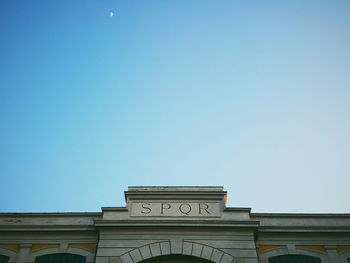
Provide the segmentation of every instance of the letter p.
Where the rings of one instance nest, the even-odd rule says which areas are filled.
[[[171,208],[171,205],[168,203],[161,203],[161,214],[165,213],[164,212],[164,210],[167,210]]]

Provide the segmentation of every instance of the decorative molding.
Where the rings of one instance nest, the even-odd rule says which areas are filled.
[[[96,246],[97,248],[96,244],[88,243],[90,244],[85,244],[83,243],[79,244],[75,243],[77,244],[69,244],[69,247],[81,248],[87,250],[91,252],[96,252]]]
[[[259,254],[262,254],[266,252],[274,249],[285,248],[287,247],[284,245],[262,245],[258,247]]]
[[[31,252],[33,252],[43,249],[50,248],[59,247],[59,244],[33,244],[31,247]]]
[[[15,232],[30,231],[30,232],[35,231],[41,231],[39,232],[48,231],[90,231],[95,232],[96,230],[93,224],[89,225],[48,225],[50,224],[44,225],[15,225],[11,224],[7,225],[1,225],[0,223],[0,231],[11,231]]]
[[[340,233],[338,232],[346,233],[350,233],[350,226],[334,226],[330,225],[326,226],[295,226],[267,226],[261,225],[261,221],[260,220],[259,233],[273,232],[276,233],[296,233],[294,232],[303,233],[308,233],[312,232],[317,233]],[[259,222],[259,218],[251,217],[252,220],[257,220],[257,222]],[[292,221],[292,216],[291,219]]]
[[[339,254],[340,254],[350,251],[350,245],[340,245],[336,247],[336,249],[338,253]]]
[[[298,249],[300,249],[312,251],[321,253],[326,254],[327,254],[327,251],[325,247],[323,246],[311,246],[299,245],[294,246]]]
[[[95,227],[99,228],[100,227],[125,227],[129,226],[134,227],[158,227],[156,228],[165,227],[221,227],[219,228],[226,227],[231,228],[233,227],[258,228],[259,224],[260,223],[256,221],[246,220],[225,221],[221,220],[205,220],[201,219],[193,220],[183,220],[178,219],[166,220],[155,219],[151,221],[152,220],[138,219],[132,219],[128,220],[95,220]]]
[[[21,251],[20,250],[20,246],[17,244],[0,244],[0,248],[4,248],[7,249],[17,252]]]

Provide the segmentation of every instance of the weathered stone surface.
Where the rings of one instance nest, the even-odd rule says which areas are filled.
[[[110,257],[109,259],[109,263],[122,263],[119,257]]]
[[[131,257],[134,263],[138,262],[143,260],[143,259],[139,250],[140,249],[135,249],[131,251],[130,254]]]
[[[183,243],[182,240],[170,240],[171,248],[171,253],[174,254],[182,254],[182,247]]]
[[[123,263],[133,263],[131,256],[130,257],[129,253],[122,255],[120,258],[122,262]]]
[[[161,254],[160,245],[159,243],[155,243],[150,245],[151,253],[153,257],[160,256]]]
[[[192,255],[192,244],[194,243],[188,242],[183,242],[183,254],[186,255]]]
[[[233,261],[233,257],[228,254],[225,253],[222,257],[220,263],[231,263]]]
[[[222,258],[224,253],[223,252],[216,249],[214,249],[211,259],[211,261],[218,263],[220,263],[220,262]]]
[[[96,259],[95,263],[109,263],[109,257],[96,257]]]
[[[114,247],[110,247],[108,248],[99,248],[97,252],[97,256],[120,256],[132,250],[132,248],[122,248]]]
[[[202,253],[202,257],[205,259],[211,260],[210,259],[213,252],[213,248],[208,246],[204,246]]]
[[[143,259],[147,259],[152,257],[151,251],[149,246],[147,245],[148,246],[144,246],[140,248],[140,251]]]
[[[201,241],[195,240],[190,240],[188,241],[198,242],[205,245],[221,249],[241,248],[244,249],[255,249],[255,242],[252,240],[244,240],[244,236],[239,236],[233,237],[237,240],[223,240],[225,239],[219,240],[199,240]],[[250,236],[252,235],[248,235],[246,236]]]
[[[110,237],[114,239],[100,239],[99,243],[99,247],[107,248],[109,247],[128,248],[132,248],[139,247],[150,244],[155,242],[155,240],[139,240],[131,239],[127,240],[125,239],[119,240],[114,238],[121,237],[117,235],[115,236],[109,236],[106,238]]]
[[[160,242],[160,246],[162,255],[167,255],[171,254],[170,246],[170,242]]]
[[[222,249],[222,251],[235,257],[257,257],[256,250],[254,249],[246,249],[237,248],[233,249]]]
[[[201,257],[202,251],[203,249],[203,245],[195,243],[193,243],[192,248],[192,255],[197,257]]]

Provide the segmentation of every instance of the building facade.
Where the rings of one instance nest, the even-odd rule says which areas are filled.
[[[225,207],[226,193],[222,187],[130,187],[125,193],[126,207],[103,207],[102,212],[90,213],[0,213],[0,263],[151,263],[173,263],[178,262],[187,263],[191,262],[202,263],[343,263],[350,263],[350,214],[277,214],[251,213],[250,208]]]

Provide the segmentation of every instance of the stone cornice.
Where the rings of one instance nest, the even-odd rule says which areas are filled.
[[[240,207],[225,207],[223,211],[224,212],[246,212],[250,213],[251,209],[252,208]]]
[[[223,186],[129,186],[127,191],[131,191],[152,192],[156,191],[161,192],[175,192],[173,191],[180,192],[222,192],[223,190]]]
[[[316,218],[326,218],[332,217],[330,218],[343,217],[348,217],[350,220],[350,213],[323,213],[325,214],[319,213],[251,213],[251,217],[262,217],[267,218],[265,217],[272,218],[285,217],[290,218],[297,217]]]
[[[194,227],[198,228],[203,227],[207,228],[208,227],[221,227],[230,228],[234,227],[247,228],[245,227],[252,228],[257,228],[260,222],[254,221],[240,221],[218,220],[95,220],[95,226],[98,227],[158,227]]]
[[[349,233],[350,231],[350,226],[259,226],[258,231],[258,233]]]
[[[5,231],[59,231],[96,231],[95,227],[92,225],[80,225],[82,226],[74,225],[0,225],[0,232]]]
[[[101,208],[103,212],[106,211],[121,212],[127,212],[129,211],[127,207],[103,207]]]
[[[130,200],[217,200],[223,202],[227,193],[228,192],[224,191],[222,186],[212,186],[214,187],[206,186],[195,186],[191,187],[187,186],[186,187],[174,186],[161,187],[151,186],[142,186],[138,187],[132,186],[127,189],[129,190],[124,192],[126,201],[128,204]]]

